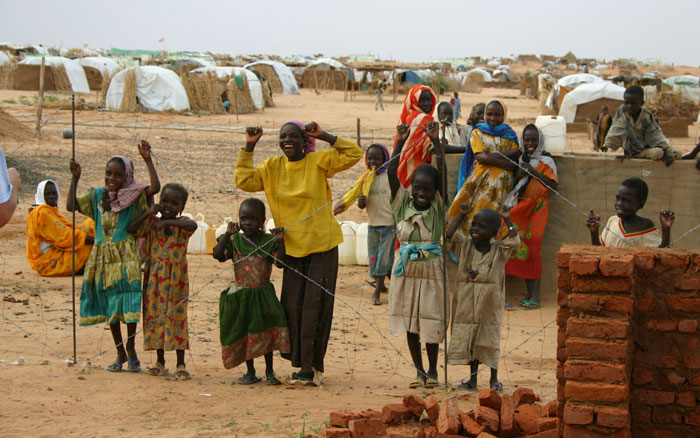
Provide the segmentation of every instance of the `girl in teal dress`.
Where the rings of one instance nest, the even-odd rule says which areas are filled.
[[[68,211],[76,210],[95,220],[95,243],[85,267],[80,299],[80,325],[90,325],[102,322],[109,324],[117,351],[117,359],[107,367],[108,371],[119,372],[128,360],[128,371],[138,372],[141,368],[135,349],[134,339],[141,309],[142,285],[138,244],[133,235],[127,232],[127,228],[132,221],[141,215],[148,205],[148,200],[160,190],[160,183],[151,158],[151,146],[143,139],[137,147],[149,171],[150,187],[135,182],[133,164],[127,157],[116,156],[108,161],[105,171],[105,188],[90,188],[86,194],[80,197],[75,195],[82,168],[72,159],[70,165],[72,176],[66,207]],[[128,336],[125,347],[122,338],[120,322],[126,324]]]

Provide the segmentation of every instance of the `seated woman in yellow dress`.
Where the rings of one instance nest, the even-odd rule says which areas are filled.
[[[72,223],[59,213],[57,206],[58,202],[58,186],[53,180],[45,180],[38,184],[35,196],[35,206],[29,214],[27,224],[27,244],[26,255],[31,268],[41,276],[71,276],[72,260]],[[94,221],[88,218],[78,226],[75,232],[75,264],[76,272],[81,271],[89,256],[94,242]]]

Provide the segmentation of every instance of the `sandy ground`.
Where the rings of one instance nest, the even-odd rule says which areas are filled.
[[[19,146],[23,141],[4,141],[3,148],[10,161],[21,166],[25,179],[20,208],[10,224],[0,230],[0,291],[2,295],[0,329],[0,426],[5,436],[105,435],[116,434],[139,436],[300,436],[301,432],[322,434],[329,410],[378,408],[412,391],[406,388],[413,374],[405,339],[388,333],[387,306],[372,306],[366,266],[340,266],[332,336],[326,358],[325,384],[320,388],[245,386],[231,383],[244,373],[244,367],[226,371],[221,364],[218,334],[218,295],[232,280],[232,267],[205,256],[189,255],[191,301],[188,305],[191,349],[186,358],[193,379],[185,382],[130,373],[112,374],[103,370],[115,357],[110,332],[104,325],[77,328],[77,366],[69,366],[65,359],[72,355],[71,278],[43,279],[30,270],[25,257],[25,223],[37,181],[49,177],[57,180],[65,196],[72,142],[61,139],[61,131],[70,127],[70,111],[44,109],[44,118],[49,120],[41,135]],[[374,97],[360,92],[354,102],[343,102],[343,93],[302,90],[301,96],[275,96],[276,107],[251,115],[202,116],[175,114],[130,114],[83,111],[77,112],[77,159],[84,166],[79,191],[102,184],[103,166],[112,155],[123,154],[135,158],[137,178],[146,179],[145,166],[138,159],[135,138],[146,138],[154,147],[161,182],[179,181],[192,189],[186,212],[203,214],[208,222],[217,227],[225,216],[235,216],[239,202],[250,195],[235,188],[233,174],[237,151],[243,144],[243,127],[255,124],[264,126],[265,134],[256,151],[256,163],[278,152],[275,135],[281,124],[289,119],[316,120],[328,131],[355,139],[357,118],[361,119],[362,145],[375,141],[390,144],[402,102],[387,97],[386,111],[373,111]],[[502,331],[500,377],[508,393],[518,386],[532,387],[546,401],[555,398],[556,336],[554,296],[548,295],[539,310],[506,312]],[[472,105],[496,96],[506,99],[515,130],[519,130],[536,115],[536,101],[519,98],[515,90],[485,89],[481,95],[461,93],[463,113]],[[332,179],[334,197],[345,191],[364,170],[360,164]],[[476,394],[439,388],[429,391],[442,400],[454,396],[465,410],[476,403]],[[2,107],[26,125],[33,127],[36,109],[27,105],[2,103]],[[568,135],[569,150],[589,150],[586,134]],[[144,368],[155,363],[155,353],[141,351],[142,335],[137,335],[137,346]],[[467,367],[449,366],[447,381],[454,383],[467,374]],[[0,91],[0,101],[32,96],[30,92]],[[364,214],[354,206],[340,218],[364,222]],[[287,362],[277,358],[274,369],[282,377],[293,371]],[[517,304],[525,291],[509,289],[507,300]],[[694,139],[672,139],[680,149],[689,150]],[[278,291],[281,283],[281,271],[272,275]],[[480,388],[488,381],[488,370],[480,374]],[[174,370],[174,354],[167,354],[167,366]],[[264,369],[263,360],[257,360],[259,375]]]

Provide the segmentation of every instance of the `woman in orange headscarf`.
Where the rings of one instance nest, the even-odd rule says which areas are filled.
[[[416,85],[410,89],[405,97],[398,125],[409,125],[411,133],[400,156],[397,174],[401,183],[405,188],[409,187],[414,170],[421,164],[430,164],[433,154],[431,150],[432,141],[425,133],[425,125],[433,120],[433,113],[437,103],[437,98],[432,89],[423,85]],[[397,144],[395,139],[394,146]]]

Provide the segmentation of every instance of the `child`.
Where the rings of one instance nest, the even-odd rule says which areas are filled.
[[[479,103],[473,106],[469,117],[466,124],[473,128],[476,127],[477,124],[485,122],[484,117],[485,107],[485,103]]]
[[[469,228],[469,238],[460,232],[455,233],[464,219],[469,216],[471,207],[468,203],[460,204],[460,212],[452,221],[446,235],[449,245],[459,261],[456,287],[453,296],[451,338],[447,354],[449,364],[470,364],[470,378],[459,385],[465,389],[476,389],[478,365],[484,363],[491,368],[490,387],[500,392],[504,388],[498,380],[497,371],[500,354],[500,335],[505,303],[505,266],[511,251],[519,245],[519,239],[515,227],[511,221],[507,206],[501,206],[498,212],[492,209],[483,209],[475,214]],[[501,225],[502,217],[509,231],[507,237],[501,240],[494,240]]]
[[[661,210],[660,215],[660,222],[663,230],[661,235],[651,219],[641,217],[636,214],[645,205],[649,190],[647,185],[641,178],[628,178],[622,182],[616,194],[615,201],[615,207],[616,215],[610,217],[602,234],[599,239],[598,233],[600,221],[600,217],[591,210],[586,224],[591,234],[591,244],[615,247],[649,246],[662,248],[669,247],[671,227],[676,218],[671,210]]]
[[[247,371],[237,382],[246,385],[258,382],[262,379],[256,376],[253,359],[262,355],[265,356],[267,385],[274,386],[281,384],[273,372],[273,351],[278,350],[282,353],[290,353],[290,336],[284,310],[275,293],[274,287],[270,280],[272,262],[278,264],[280,259],[285,257],[283,229],[277,228],[270,234],[264,232],[265,206],[262,201],[254,198],[248,198],[241,203],[239,211],[239,223],[229,222],[226,233],[221,236],[213,251],[213,257],[222,262],[232,258],[234,264],[235,280],[229,288],[221,292],[219,305],[220,317],[220,337],[222,345],[222,357],[225,368],[230,369],[246,361]]]
[[[75,194],[81,173],[81,166],[72,159],[70,163],[72,178],[67,198],[67,211],[77,210],[95,221],[95,243],[85,267],[80,299],[80,325],[90,325],[104,321],[109,325],[117,351],[117,359],[106,368],[112,372],[122,371],[123,363],[128,360],[128,371],[139,372],[141,368],[134,346],[134,339],[141,309],[141,275],[138,245],[133,235],[127,231],[127,226],[147,208],[148,199],[160,191],[160,183],[151,158],[151,146],[141,139],[138,149],[149,171],[150,187],[135,182],[133,164],[127,157],[116,156],[108,161],[105,171],[105,188],[89,188],[87,194],[77,198]],[[126,323],[128,336],[125,350],[119,322]]]
[[[440,124],[441,142],[447,153],[463,153],[465,152],[471,130],[472,127],[460,125],[453,119],[453,113],[452,106],[447,102],[440,102],[437,107],[437,118]]]
[[[634,85],[626,89],[623,96],[624,104],[620,106],[616,113],[611,127],[608,132],[603,145],[603,150],[616,150],[622,146],[624,154],[617,159],[640,158],[655,160],[663,160],[668,167],[675,159],[682,159],[682,154],[671,146],[661,130],[656,120],[650,111],[642,107],[644,102],[644,91],[642,87]]]
[[[529,124],[523,129],[520,164],[516,176],[518,182],[505,201],[506,206],[512,208],[510,215],[518,231],[521,242],[517,250],[511,255],[506,267],[506,275],[513,275],[525,279],[527,294],[520,304],[527,310],[539,308],[539,290],[542,266],[541,253],[542,240],[548,218],[548,205],[547,194],[550,189],[556,189],[558,185],[557,167],[552,157],[544,149],[544,136],[541,130],[533,124]]]
[[[409,134],[409,126],[400,124],[397,128],[397,141],[389,167],[389,183],[391,191],[391,202],[397,227],[397,239],[401,245],[399,251],[400,256],[395,263],[389,294],[389,306],[390,330],[395,336],[406,333],[408,346],[418,375],[409,388],[438,386],[437,371],[438,348],[444,337],[444,299],[442,251],[440,245],[444,224],[444,205],[441,193],[441,172],[429,165],[418,166],[412,176],[410,194],[401,184],[397,172],[398,163],[394,158],[399,155]],[[438,140],[438,124],[433,122],[425,125],[425,133],[432,141],[437,153],[438,169],[442,167],[442,147]],[[424,371],[420,342],[426,343],[429,365],[428,372]]]
[[[386,292],[385,279],[390,273],[394,256],[394,218],[390,203],[390,189],[386,170],[389,159],[389,152],[385,146],[376,143],[369,146],[365,155],[365,164],[368,170],[359,178],[357,183],[343,197],[334,207],[334,216],[344,211],[357,199],[359,209],[367,208],[368,218],[368,235],[367,237],[370,275],[375,280],[374,285],[375,289],[372,299],[374,305],[381,305],[380,292]]]
[[[450,101],[453,111],[453,117],[452,122],[457,123],[459,118],[461,117],[461,101],[459,98],[458,92],[456,90],[453,94],[454,98]]]
[[[188,196],[187,190],[179,184],[169,183],[163,187],[159,204],[152,205],[148,210],[129,225],[128,231],[144,238],[147,252],[144,273],[143,313],[144,321],[144,350],[157,350],[157,360],[155,366],[147,369],[149,375],[162,376],[166,374],[164,350],[176,350],[177,364],[175,375],[178,379],[187,380],[190,376],[185,365],[185,350],[189,349],[189,341],[187,321],[187,303],[189,292],[188,267],[186,257],[188,240],[197,228],[196,222],[180,216],[185,206]],[[160,218],[156,217],[157,212],[161,214]]]

